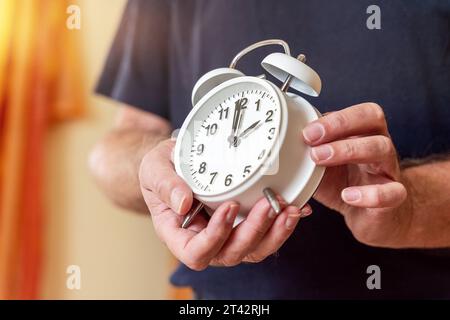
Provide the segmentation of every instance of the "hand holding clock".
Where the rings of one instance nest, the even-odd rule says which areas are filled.
[[[189,210],[193,202],[192,192],[186,184],[175,172],[171,158],[171,154],[174,146],[174,141],[165,140],[146,154],[141,162],[139,176],[141,190],[145,201],[151,213],[153,224],[157,234],[175,256],[188,267],[195,270],[202,270],[209,265],[222,266],[232,266],[245,262],[258,262],[277,251],[290,236],[301,217],[311,214],[311,208],[307,205],[301,210],[294,206],[288,206],[280,200],[284,208],[281,214],[276,215],[265,198],[257,202],[251,210],[246,220],[233,229],[233,222],[239,210],[239,204],[232,202],[225,202],[216,210],[209,221],[199,215],[187,229],[180,228],[184,216]]]
[[[400,247],[404,246],[411,220],[411,198],[407,196],[406,181],[402,176],[395,148],[390,137],[382,108],[374,103],[363,103],[335,112],[330,113],[308,125],[303,131],[304,141],[312,147],[311,156],[316,163],[328,167],[321,184],[313,197],[326,206],[340,212],[344,217],[347,225],[355,237],[361,242],[369,245],[385,247]]]

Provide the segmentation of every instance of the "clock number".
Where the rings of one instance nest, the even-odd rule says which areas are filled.
[[[224,184],[226,185],[224,186],[230,186],[232,182],[232,176],[233,178],[232,174],[230,174],[226,176]]]
[[[259,155],[258,158],[258,160],[260,160],[264,157],[265,153],[265,149],[263,150],[262,151]]]
[[[272,110],[268,110],[266,114],[267,118],[266,118],[265,122],[269,122],[272,121],[272,117],[274,113],[274,111]]]
[[[206,162],[202,162],[200,165],[198,172],[201,174],[203,174],[206,170],[206,164],[207,166]]]
[[[211,176],[210,184],[213,184],[214,181],[218,173],[219,172],[213,172],[209,175]]]
[[[201,155],[204,151],[204,144],[201,144],[197,146],[197,155]]]
[[[247,107],[248,99],[246,98],[242,98],[240,99],[239,99],[235,102],[236,108],[237,109],[246,109]]]
[[[228,107],[224,109],[223,108],[219,111],[220,115],[220,120],[224,119],[228,119],[229,109],[229,107]]]
[[[258,99],[256,102],[256,111],[260,111],[260,101],[262,100]]]
[[[268,139],[271,140],[273,139],[275,132],[275,128],[271,128],[269,131],[269,134]]]
[[[252,173],[251,172],[251,165],[246,165],[248,166],[245,166],[243,174],[243,178],[245,178],[247,175],[248,174]]]
[[[210,125],[209,125],[205,127],[207,131],[207,136],[209,135],[213,135],[217,132],[218,126],[215,122],[214,124]]]

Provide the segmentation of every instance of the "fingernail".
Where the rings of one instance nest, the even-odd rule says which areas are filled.
[[[303,135],[306,141],[310,142],[311,143],[315,142],[321,139],[324,135],[325,131],[323,126],[319,123],[313,123],[309,125],[303,130]]]
[[[305,206],[307,207],[303,207],[300,211],[301,218],[306,217],[312,214],[312,210],[309,206]]]
[[[178,213],[180,213],[184,203],[186,200],[187,199],[183,191],[179,189],[174,189],[171,194],[170,200],[172,209],[173,209]]]
[[[229,208],[228,212],[226,216],[226,220],[229,224],[233,223],[236,217],[238,210],[238,208],[239,206],[235,204],[232,204]]]
[[[360,200],[362,197],[360,190],[352,188],[348,188],[350,189],[344,189],[342,193],[342,196],[345,201],[350,202],[354,202]]]
[[[324,145],[316,147],[315,147],[311,150],[313,158],[318,161],[322,161],[330,159],[333,155],[333,149],[328,145]]]
[[[291,214],[287,217],[285,225],[286,229],[291,230],[295,227],[301,216],[299,214],[291,215]]]

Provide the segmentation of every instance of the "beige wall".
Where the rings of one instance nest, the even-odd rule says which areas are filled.
[[[47,175],[46,181],[47,205],[46,241],[42,297],[49,299],[93,299],[97,298],[150,299],[167,298],[170,257],[166,249],[156,238],[149,217],[136,215],[113,207],[94,185],[87,169],[87,156],[92,146],[107,130],[113,120],[115,109],[114,103],[106,99],[89,95],[88,100],[88,115],[81,120],[61,124],[53,128],[48,137],[48,149],[46,165]],[[83,53],[86,64],[86,83],[89,90],[95,85],[125,4],[125,0],[81,0],[80,4],[82,17],[82,24],[80,32],[84,46]],[[78,265],[81,269],[81,290],[70,290],[66,288],[66,268],[70,265]]]

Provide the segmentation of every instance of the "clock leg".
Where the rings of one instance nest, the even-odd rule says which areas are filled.
[[[267,187],[263,191],[265,197],[268,201],[272,208],[275,212],[277,215],[281,213],[282,209],[281,210],[281,206],[277,198],[275,193],[272,189]]]
[[[193,220],[197,215],[204,207],[204,204],[201,202],[195,199],[194,198],[194,203],[191,208],[190,210],[185,217],[182,223],[182,225],[181,227],[185,229],[189,227],[189,226]]]

